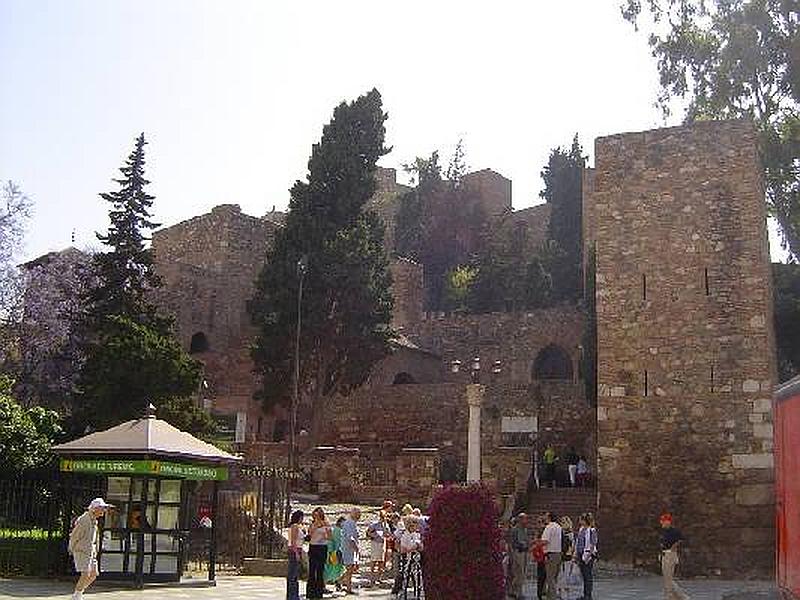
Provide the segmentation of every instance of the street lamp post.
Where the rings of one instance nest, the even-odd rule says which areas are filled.
[[[298,289],[297,302],[295,347],[293,389],[291,405],[290,424],[290,438],[288,462],[289,466],[289,475],[286,485],[286,521],[288,522],[291,506],[291,497],[292,479],[296,464],[296,436],[297,416],[299,400],[300,356],[301,312],[304,281],[307,270],[308,262],[307,256],[303,255],[297,262]]]
[[[466,398],[469,410],[467,461],[467,482],[477,482],[481,480],[481,409],[485,394],[485,386],[480,383],[481,364],[480,357],[476,356],[472,362],[470,374],[471,383],[466,386]],[[451,364],[452,373],[459,373],[462,362],[455,359]],[[493,363],[492,374],[496,376],[501,370],[501,362],[497,360]]]

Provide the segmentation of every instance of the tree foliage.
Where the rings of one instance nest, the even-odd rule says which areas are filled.
[[[53,441],[61,434],[60,417],[56,412],[41,407],[23,408],[12,395],[13,382],[8,377],[0,376],[0,454],[4,458],[0,463],[0,473],[13,473],[42,466],[50,462],[52,455],[50,451]]]
[[[508,213],[490,225],[486,243],[472,264],[475,274],[467,296],[467,303],[471,312],[481,313],[505,311],[511,312],[545,307],[551,303],[553,283],[548,267],[548,259],[551,255],[547,244],[537,247],[530,238],[528,229],[516,221]]]
[[[464,177],[467,173],[463,145],[460,141],[443,176],[438,153],[434,151],[429,158],[418,158],[405,168],[417,183],[416,187],[402,196],[396,218],[396,253],[421,263],[424,267],[425,287],[425,302],[427,310],[442,310],[447,308],[448,278],[453,270],[472,261],[479,252],[484,241],[487,217],[476,190],[466,184]]]
[[[551,207],[548,229],[548,238],[556,245],[549,248],[549,270],[553,283],[553,300],[558,301],[574,301],[580,298],[582,293],[582,180],[586,159],[576,134],[569,149],[556,148],[552,150],[547,164],[541,173],[545,187],[541,195]]]
[[[161,415],[193,433],[208,433],[214,429],[210,418],[196,407],[190,397],[196,393],[201,379],[201,365],[185,352],[173,335],[171,320],[160,313],[148,295],[161,284],[155,272],[151,248],[145,246],[148,232],[157,225],[151,221],[150,211],[154,198],[143,190],[148,183],[144,176],[144,134],[141,134],[121,171],[123,178],[116,180],[120,189],[100,196],[111,204],[110,226],[106,234],[97,235],[110,249],[94,256],[93,283],[87,295],[88,303],[85,323],[86,345],[84,349],[85,361],[79,377],[80,405],[75,407],[72,422],[76,431],[86,427],[101,429],[143,415],[149,402],[165,410]]]
[[[800,373],[800,266],[794,265],[773,264],[774,304],[774,324],[776,340],[778,370],[780,381],[786,381]]]
[[[134,149],[120,170],[123,178],[114,180],[119,186],[118,190],[100,194],[101,198],[112,204],[109,212],[110,224],[107,233],[96,235],[110,250],[95,254],[95,272],[97,279],[89,294],[92,317],[100,324],[111,315],[124,315],[138,322],[151,325],[166,333],[171,329],[171,322],[160,314],[148,297],[149,292],[161,284],[155,272],[152,250],[144,244],[149,240],[147,233],[159,225],[151,220],[150,210],[155,199],[144,190],[150,182],[144,177],[145,158],[144,149],[146,142],[143,133],[136,138]]]
[[[248,306],[257,332],[252,354],[262,385],[257,395],[267,408],[280,404],[287,404],[291,394],[299,280],[298,264],[302,256],[307,258],[302,307],[301,368],[299,387],[304,397],[310,401],[339,392],[345,392],[364,381],[374,363],[388,353],[392,304],[387,256],[383,248],[383,224],[375,214],[364,209],[376,188],[376,162],[384,154],[385,118],[379,91],[373,90],[354,101],[340,104],[334,111],[332,120],[324,127],[321,141],[312,147],[307,181],[297,181],[292,188],[289,210],[284,228],[279,231],[256,283],[256,292]]]
[[[748,118],[754,120],[760,134],[761,152],[770,209],[780,226],[785,246],[795,262],[800,256],[800,13],[797,0],[644,0],[627,0],[622,8],[623,16],[635,25],[644,9],[652,16],[655,24],[648,41],[656,59],[660,78],[659,103],[667,114],[673,99],[687,100],[686,120],[690,121],[698,119]]]
[[[157,414],[177,427],[184,428],[190,432],[204,434],[214,430],[209,416],[194,405],[190,398],[198,389],[201,379],[201,365],[187,354],[175,339],[125,316],[111,316],[102,328],[100,334],[89,346],[81,380],[85,401],[74,418],[80,427],[87,426],[93,429],[102,429],[123,421],[144,416],[148,403],[153,403],[158,410]]]
[[[19,327],[20,331],[19,350],[13,366],[16,380],[15,393],[24,405],[36,404],[63,411],[71,410],[76,392],[77,380],[83,364],[87,332],[82,325],[86,309],[85,302],[87,286],[91,284],[91,256],[72,248],[59,252],[54,252],[25,265],[25,278],[24,309]]]
[[[9,333],[8,328],[18,319],[21,306],[22,278],[14,260],[21,243],[25,228],[30,215],[32,203],[14,182],[9,180],[0,187],[0,331],[0,341],[4,346],[12,341],[2,334]],[[5,353],[0,349],[0,359]]]

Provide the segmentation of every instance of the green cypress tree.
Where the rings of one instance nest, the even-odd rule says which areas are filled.
[[[312,407],[319,398],[348,390],[364,381],[374,363],[386,355],[389,349],[392,301],[387,256],[382,244],[383,226],[376,214],[365,210],[365,205],[376,189],[375,173],[377,160],[384,154],[385,118],[378,90],[373,90],[355,101],[337,106],[329,124],[324,127],[321,141],[313,146],[307,182],[297,181],[293,187],[285,227],[279,232],[256,284],[256,290],[249,307],[257,333],[252,354],[262,385],[257,395],[267,409],[280,404],[287,405],[291,396],[299,279],[297,266],[302,256],[308,258],[301,314],[302,318],[300,391],[307,407]]]
[[[548,238],[554,242],[560,251],[552,255],[548,270],[552,276],[554,300],[559,301],[567,300],[572,301],[580,299],[582,291],[582,178],[586,160],[576,134],[569,150],[557,148],[552,151],[547,164],[541,173],[546,188],[540,194],[551,205]]]

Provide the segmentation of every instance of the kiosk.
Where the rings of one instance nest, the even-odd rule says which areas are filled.
[[[176,428],[165,421],[157,419],[151,407],[146,417],[126,422],[104,431],[93,433],[53,448],[60,457],[60,470],[65,473],[82,473],[99,475],[105,480],[105,499],[117,507],[106,514],[101,531],[98,555],[101,578],[113,580],[130,580],[139,588],[146,582],[179,581],[184,570],[190,530],[198,525],[197,515],[189,514],[191,496],[202,482],[213,487],[210,508],[203,516],[199,525],[208,531],[208,580],[214,583],[216,566],[217,497],[219,481],[228,479],[228,468],[241,459]]]

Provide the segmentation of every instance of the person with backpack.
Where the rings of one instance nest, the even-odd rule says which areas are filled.
[[[102,517],[113,505],[106,503],[103,498],[95,498],[89,504],[86,511],[76,519],[70,533],[68,545],[68,552],[72,555],[75,569],[80,575],[74,589],[73,600],[82,600],[83,592],[92,584],[99,574],[99,567],[97,559],[99,537],[98,518]]]
[[[574,556],[580,570],[583,581],[583,596],[581,600],[592,600],[593,586],[593,567],[597,557],[597,550],[598,538],[593,516],[591,512],[582,514],[579,520],[579,530],[576,538]]]

